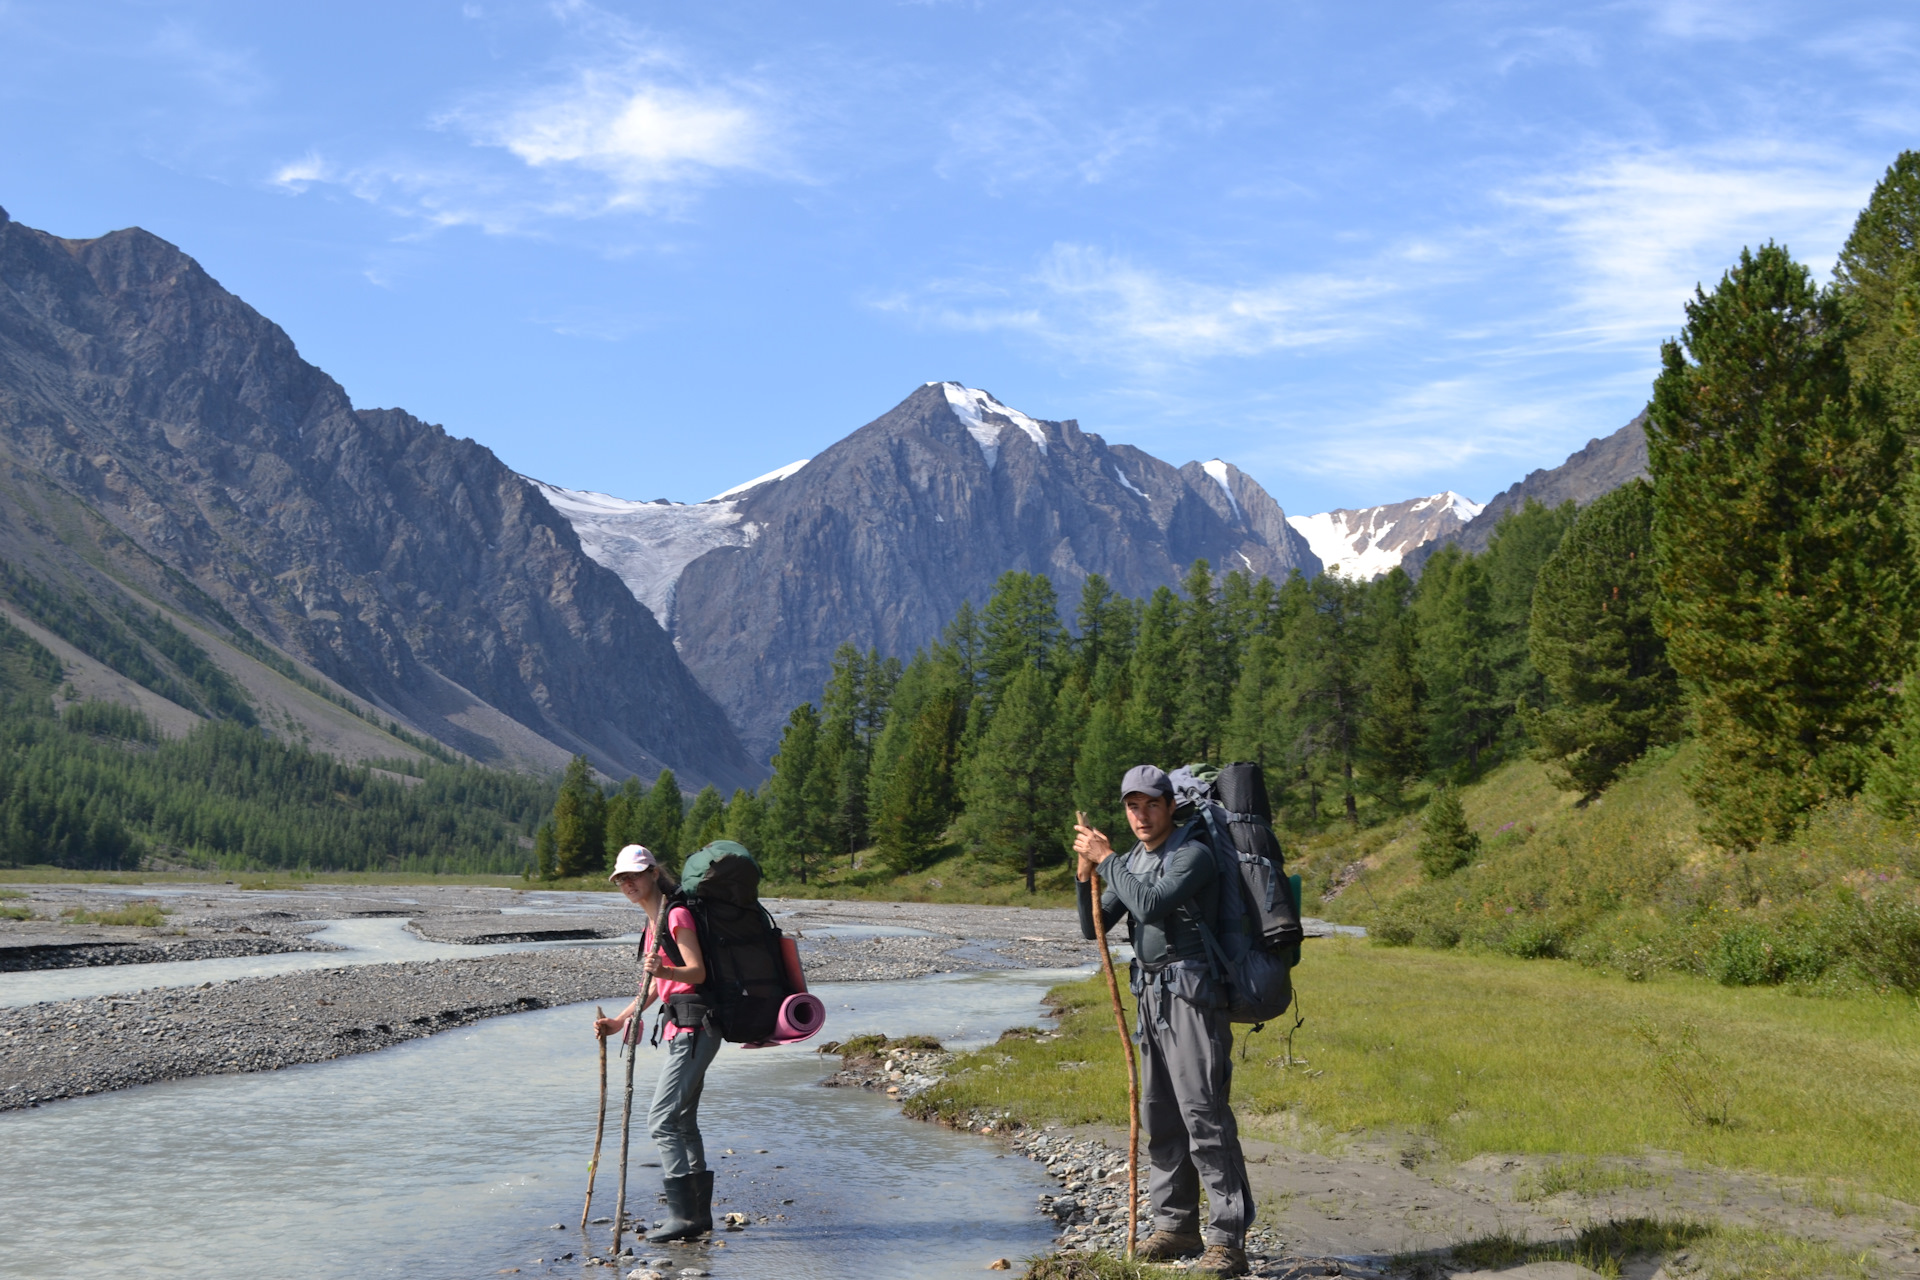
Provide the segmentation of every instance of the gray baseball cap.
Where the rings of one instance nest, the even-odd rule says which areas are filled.
[[[1122,798],[1136,792],[1150,795],[1169,796],[1173,795],[1173,788],[1167,774],[1159,768],[1150,764],[1142,764],[1129,769],[1123,778],[1122,789]]]

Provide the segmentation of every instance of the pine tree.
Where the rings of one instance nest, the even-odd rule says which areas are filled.
[[[764,858],[766,854],[766,834],[767,826],[765,802],[759,793],[736,788],[726,807],[724,818],[724,835],[747,848],[757,858]]]
[[[1504,731],[1521,727],[1515,715],[1521,706],[1538,708],[1545,701],[1545,685],[1530,659],[1528,629],[1538,574],[1575,520],[1576,508],[1571,500],[1551,509],[1529,498],[1520,511],[1509,513],[1498,522],[1483,560],[1487,579],[1490,634],[1488,655],[1493,669],[1498,705],[1494,713],[1502,722],[1492,735],[1495,741],[1511,736]]]
[[[985,729],[967,778],[964,832],[970,845],[984,855],[1023,869],[1028,892],[1036,892],[1036,870],[1060,859],[1070,824],[1065,821],[1071,762],[1066,758],[1063,727],[1056,722],[1055,701],[1047,676],[1031,661],[1020,669],[1006,685],[998,707]]]
[[[819,717],[811,703],[803,703],[792,711],[773,759],[773,775],[768,786],[768,809],[765,842],[770,866],[781,874],[807,882],[809,867],[826,853],[831,843],[830,811],[817,805],[819,789],[815,781],[821,754]]]
[[[1872,194],[1842,250],[1834,273],[1836,292],[1852,324],[1847,346],[1852,373],[1882,393],[1897,429],[1910,438],[1920,434],[1920,152],[1908,150],[1896,159]]]
[[[1365,692],[1359,679],[1365,639],[1358,615],[1359,596],[1363,589],[1336,575],[1323,572],[1307,585],[1307,607],[1292,619],[1279,646],[1278,716],[1297,767],[1319,786],[1331,783],[1340,796],[1348,824],[1358,826],[1355,768]]]
[[[982,660],[986,677],[986,695],[991,705],[1023,668],[1030,665],[1051,681],[1057,677],[1060,656],[1065,644],[1065,634],[1059,620],[1057,595],[1051,582],[1045,575],[1011,571],[1001,574],[983,617],[984,646]]]
[[[670,869],[676,869],[685,850],[680,843],[684,816],[684,801],[672,769],[663,769],[636,812],[637,842],[646,846]]]
[[[1175,734],[1176,715],[1181,690],[1178,645],[1180,603],[1170,588],[1157,588],[1142,611],[1136,643],[1129,664],[1126,732],[1132,743],[1152,756],[1170,760],[1178,747]]]
[[[684,855],[691,854],[724,834],[724,804],[716,788],[709,783],[698,793],[683,822],[679,842],[680,851]]]
[[[1285,755],[1283,738],[1275,716],[1279,695],[1276,683],[1280,658],[1278,642],[1272,635],[1256,634],[1248,642],[1240,664],[1240,677],[1235,686],[1230,704],[1224,754],[1229,759],[1259,763],[1265,771],[1281,761]]]
[[[644,843],[639,836],[644,799],[644,791],[637,776],[629,775],[607,802],[604,839],[609,867],[620,849],[631,843]]]
[[[1433,796],[1424,814],[1421,837],[1415,853],[1430,878],[1440,879],[1450,875],[1471,863],[1479,850],[1481,837],[1468,826],[1457,789],[1443,785]]]
[[[1866,744],[1880,728],[1909,637],[1911,556],[1894,495],[1901,443],[1869,389],[1851,385],[1841,307],[1783,249],[1771,244],[1743,255],[1710,296],[1697,290],[1680,341],[1664,344],[1647,430],[1655,493],[1653,530],[1659,595],[1656,619],[1695,713],[1703,759],[1692,784],[1714,837],[1739,848],[1792,830],[1811,807],[1857,788],[1867,762]]]
[[[1143,749],[1129,737],[1123,701],[1115,692],[1103,698],[1090,698],[1080,745],[1073,765],[1073,798],[1075,810],[1085,813],[1088,824],[1117,838],[1128,829],[1119,786],[1127,770],[1147,759]]]
[[[868,783],[876,716],[871,686],[892,683],[875,652],[864,656],[853,645],[843,643],[834,654],[830,678],[825,688],[819,746],[823,776],[831,790],[830,808],[834,852],[850,854],[866,845],[868,834]]]
[[[548,820],[540,824],[535,835],[535,876],[542,880],[553,880],[559,876],[555,828],[554,822]]]
[[[1426,693],[1426,737],[1429,762],[1434,769],[1474,775],[1481,768],[1483,752],[1492,744],[1503,722],[1494,661],[1491,593],[1481,561],[1450,545],[1429,558],[1414,596],[1418,672]]]
[[[1208,561],[1201,559],[1194,561],[1184,581],[1185,600],[1181,606],[1176,641],[1176,658],[1179,682],[1178,701],[1173,710],[1174,755],[1184,762],[1215,761],[1220,750],[1235,680],[1237,652],[1225,630]]]
[[[1412,608],[1414,586],[1404,570],[1397,566],[1367,587],[1364,628],[1368,647],[1361,666],[1361,682],[1365,692],[1358,755],[1370,791],[1390,804],[1399,804],[1408,783],[1426,772],[1425,691],[1419,672],[1416,622]]]
[[[1533,598],[1529,637],[1531,663],[1541,674],[1552,699],[1544,710],[1524,712],[1537,757],[1555,765],[1555,783],[1588,799],[1598,795],[1626,765],[1653,745],[1673,739],[1679,728],[1679,688],[1653,617],[1655,588],[1652,551],[1653,489],[1637,478],[1591,504],[1541,570]]]
[[[896,874],[916,870],[930,860],[940,846],[953,815],[955,803],[955,771],[962,725],[956,691],[949,688],[936,690],[923,701],[910,727],[901,757],[880,788],[874,835],[881,861]]]
[[[560,878],[594,874],[605,866],[605,797],[592,775],[592,768],[585,756],[575,755],[566,768],[553,813],[555,867]]]

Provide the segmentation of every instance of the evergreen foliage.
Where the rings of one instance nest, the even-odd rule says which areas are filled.
[[[607,812],[606,798],[594,778],[592,768],[585,756],[575,755],[565,769],[552,817],[556,874],[561,877],[584,876],[605,869]]]
[[[1443,786],[1436,790],[1423,815],[1421,839],[1417,849],[1417,857],[1431,879],[1441,879],[1469,865],[1478,853],[1481,844],[1479,835],[1469,827],[1457,789],[1450,786]]]
[[[1071,765],[1065,737],[1066,725],[1055,714],[1055,695],[1045,671],[1028,661],[1005,684],[999,706],[985,730],[967,776],[963,828],[969,843],[991,858],[1022,870],[1029,893],[1034,891],[1037,870],[1064,857]]]
[[[1607,787],[1624,767],[1652,746],[1669,741],[1679,732],[1679,686],[1653,618],[1655,591],[1652,548],[1653,489],[1638,479],[1600,498],[1586,510],[1541,569],[1530,612],[1529,653],[1553,700],[1545,709],[1526,712],[1525,726],[1537,745],[1536,756],[1556,765],[1556,782],[1590,800]]]
[[[1791,831],[1814,805],[1857,789],[1869,760],[1866,746],[1882,726],[1910,634],[1910,554],[1895,498],[1901,443],[1872,389],[1854,386],[1846,354],[1848,329],[1836,294],[1816,288],[1805,268],[1772,243],[1741,257],[1710,295],[1697,290],[1680,341],[1665,343],[1647,429],[1655,485],[1653,531],[1659,596],[1655,614],[1694,714],[1704,753],[1693,786],[1717,840],[1740,847]]]

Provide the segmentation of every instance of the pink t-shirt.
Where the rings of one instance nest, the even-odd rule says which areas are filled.
[[[675,995],[694,991],[693,985],[656,975],[653,986],[657,1001],[663,1010],[668,999]],[[683,932],[692,932],[695,928],[693,917],[687,908],[677,906],[670,909],[667,916],[667,930],[678,942],[678,935]],[[665,1035],[668,1040],[690,1029],[677,1026],[667,1018]],[[673,965],[674,961],[663,945],[656,947],[663,964]]]

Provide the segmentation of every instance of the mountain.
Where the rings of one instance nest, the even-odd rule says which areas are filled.
[[[1439,547],[1455,543],[1474,554],[1485,550],[1501,517],[1521,509],[1529,499],[1551,508],[1571,500],[1579,508],[1635,478],[1649,476],[1644,412],[1606,437],[1592,439],[1557,468],[1537,469],[1490,500],[1478,514],[1455,532],[1408,555],[1406,564],[1414,574]]]
[[[762,773],[655,621],[616,576],[585,553],[567,518],[485,448],[396,409],[356,409],[338,383],[300,357],[291,339],[173,246],[138,228],[86,240],[65,240],[17,224],[0,211],[0,560],[0,608],[37,635],[60,641],[90,688],[141,687],[135,701],[174,703],[170,724],[216,713],[223,686],[196,651],[245,693],[231,709],[275,731],[357,754],[399,754],[406,726],[487,763],[552,769],[577,751],[614,776],[672,766],[691,782],[749,783]]]
[[[1218,459],[1174,467],[1130,445],[1111,445],[1071,421],[1039,421],[959,382],[933,382],[818,455],[697,504],[641,503],[541,485],[550,502],[574,523],[584,549],[617,572],[668,626],[681,657],[726,710],[757,760],[767,758],[792,707],[820,695],[835,648],[847,642],[903,657],[935,637],[963,601],[984,605],[998,576],[1011,569],[1047,574],[1070,615],[1085,577],[1100,572],[1119,593],[1139,596],[1176,583],[1195,559],[1282,580],[1290,571],[1319,572],[1320,562],[1274,500],[1240,469]]]
[[[1303,536],[1329,571],[1351,579],[1370,580],[1390,571],[1408,554],[1430,542],[1454,535],[1481,512],[1482,506],[1449,490],[1437,495],[1362,509],[1339,509],[1314,515],[1289,517],[1287,522]]]

